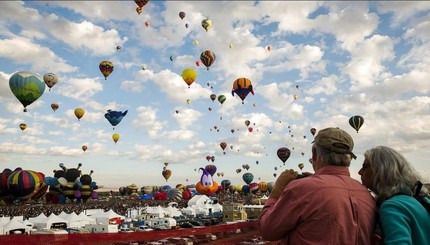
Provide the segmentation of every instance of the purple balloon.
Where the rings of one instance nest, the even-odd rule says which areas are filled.
[[[211,165],[206,165],[205,168],[205,170],[209,172],[211,175],[212,176],[216,173],[217,169],[218,168],[214,165],[210,164]]]
[[[98,197],[98,193],[94,191],[91,193],[91,198],[93,199],[97,199]]]
[[[76,198],[80,198],[81,196],[81,192],[78,190],[76,190],[74,194],[75,199]]]

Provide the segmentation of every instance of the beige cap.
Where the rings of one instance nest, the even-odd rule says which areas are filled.
[[[326,128],[319,131],[312,143],[314,143],[322,147],[337,153],[341,153],[350,154],[352,158],[356,159],[356,155],[352,152],[354,145],[353,139],[348,133],[341,129],[337,128]]]

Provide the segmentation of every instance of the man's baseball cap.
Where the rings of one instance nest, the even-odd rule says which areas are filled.
[[[350,154],[352,158],[357,159],[356,155],[352,152],[354,145],[353,139],[348,133],[343,130],[338,128],[334,128],[330,127],[331,128],[326,128],[319,131],[315,137],[313,143],[314,143],[322,147],[332,151],[338,153]]]

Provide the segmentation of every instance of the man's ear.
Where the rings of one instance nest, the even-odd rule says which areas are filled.
[[[312,149],[312,161],[314,162],[317,158],[317,153],[315,148],[313,146]]]

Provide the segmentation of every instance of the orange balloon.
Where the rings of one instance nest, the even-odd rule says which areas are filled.
[[[146,21],[145,24],[146,27],[149,27],[150,26],[150,22],[148,21]]]

